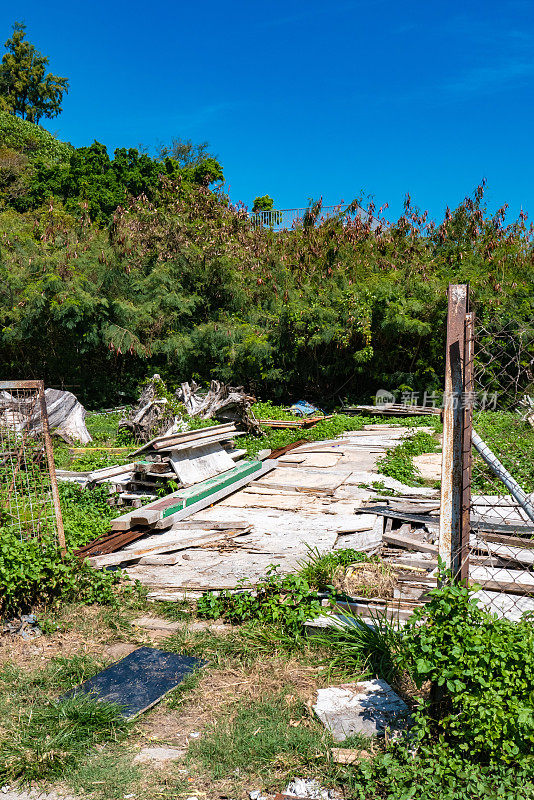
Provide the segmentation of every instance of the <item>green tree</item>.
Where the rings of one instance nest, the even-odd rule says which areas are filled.
[[[45,72],[49,59],[41,54],[26,38],[26,25],[17,21],[13,27],[13,36],[4,44],[7,50],[0,65],[0,108],[37,124],[42,117],[52,118],[60,114],[63,95],[68,92],[68,79]]]
[[[274,201],[268,194],[264,196],[259,196],[255,198],[252,211],[255,212],[266,211],[270,211],[273,209]]]

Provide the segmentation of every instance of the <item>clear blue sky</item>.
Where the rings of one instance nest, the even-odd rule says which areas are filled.
[[[28,24],[28,38],[50,58],[50,70],[71,80],[62,115],[44,125],[78,147],[99,139],[111,150],[119,146],[155,145],[179,136],[208,142],[221,159],[231,199],[251,204],[256,195],[270,193],[279,208],[306,206],[308,198],[323,196],[325,204],[351,200],[362,192],[374,196],[377,206],[389,202],[389,217],[398,215],[407,191],[417,205],[439,218],[447,204],[453,207],[485,177],[491,209],[507,201],[515,215],[522,206],[534,218],[534,1],[528,0],[435,1],[387,0],[270,0],[266,2],[94,0],[86,4],[63,0],[4,2],[0,5],[1,41],[7,39],[15,18]]]

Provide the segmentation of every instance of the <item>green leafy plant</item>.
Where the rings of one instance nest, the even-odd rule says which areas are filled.
[[[305,620],[321,613],[321,605],[317,592],[312,590],[307,580],[299,575],[280,576],[276,566],[271,566],[265,580],[259,583],[254,591],[241,590],[236,592],[226,590],[219,593],[207,592],[197,601],[197,615],[203,618],[212,619],[221,618],[232,623],[242,623],[254,621],[261,624],[272,625],[288,631],[300,631]]]
[[[50,602],[58,598],[101,604],[118,604],[116,590],[121,580],[121,572],[96,571],[70,552],[62,557],[55,540],[48,538],[21,540],[17,534],[4,528],[0,533],[0,584],[2,588],[0,599],[0,613],[6,615],[29,609],[37,601]]]
[[[384,458],[378,460],[377,467],[382,474],[395,479],[407,485],[419,485],[423,483],[419,472],[413,464],[413,457],[425,453],[436,451],[436,442],[432,435],[424,431],[417,431],[416,433],[403,439],[401,443],[395,447],[388,450]]]
[[[475,588],[450,583],[432,591],[428,604],[414,613],[403,634],[404,665],[410,672],[418,686],[429,680],[437,688],[435,705],[428,708],[438,738],[449,743],[459,752],[485,762],[502,760],[514,763],[532,752],[534,741],[534,623],[527,617],[518,622],[497,618],[480,609],[474,596]]]

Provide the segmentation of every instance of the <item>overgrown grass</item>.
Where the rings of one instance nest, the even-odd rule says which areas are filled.
[[[105,703],[99,703],[85,695],[59,702],[57,695],[93,675],[103,666],[87,656],[75,656],[71,658],[55,657],[48,664],[28,673],[12,664],[6,664],[0,668],[0,779],[2,783],[17,780],[25,782],[63,776],[66,770],[80,763],[94,746],[105,741],[117,741],[127,733],[129,726],[120,716],[116,707]]]
[[[312,587],[319,590],[323,590],[332,586],[335,574],[338,568],[351,564],[369,560],[369,556],[351,548],[346,548],[333,551],[323,554],[319,552],[318,548],[310,548],[309,556],[300,564],[299,573],[309,584]]]
[[[534,427],[522,419],[518,412],[475,412],[473,416],[473,427],[498,458],[527,493],[534,492]],[[489,494],[504,494],[509,492],[473,449],[474,461],[472,473],[472,489],[477,492]]]
[[[306,439],[310,441],[318,441],[335,438],[344,432],[361,430],[365,424],[375,421],[375,418],[354,417],[340,414],[336,414],[332,418],[318,423],[312,427],[303,429],[265,429],[265,435],[258,437],[249,435],[240,438],[239,446],[245,448],[250,457],[255,457],[260,450],[268,448],[273,450],[287,445],[302,439]],[[289,416],[282,409],[278,412],[279,407],[271,406],[272,412],[282,414],[273,418],[285,419]],[[290,419],[299,419],[299,418],[289,414]]]

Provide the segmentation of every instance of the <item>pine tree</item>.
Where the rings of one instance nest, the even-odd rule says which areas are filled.
[[[26,38],[26,25],[17,21],[13,27],[13,36],[4,44],[7,50],[0,65],[0,108],[37,124],[42,117],[52,118],[60,113],[63,95],[68,92],[68,79],[45,72],[49,59],[42,55]]]

